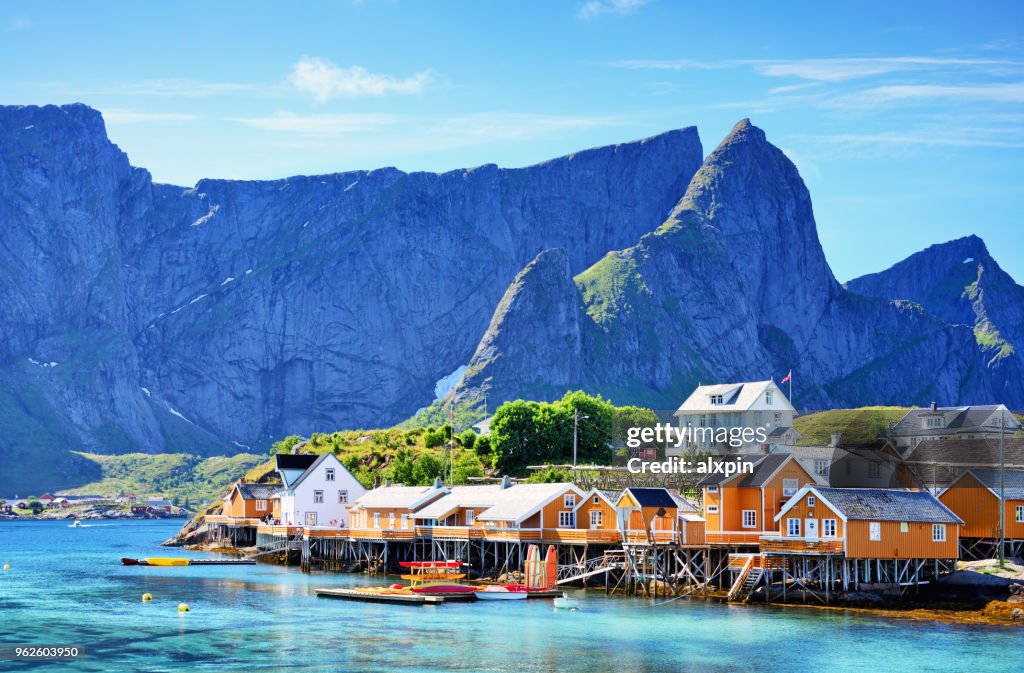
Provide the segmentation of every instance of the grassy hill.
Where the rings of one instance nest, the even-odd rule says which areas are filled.
[[[89,494],[137,493],[141,498],[151,494],[159,494],[194,509],[219,499],[229,485],[244,473],[266,460],[266,456],[251,454],[240,454],[232,456],[203,458],[189,454],[141,454],[104,455],[77,453],[81,459],[95,464],[100,476],[98,480],[70,489],[70,493]]]
[[[887,407],[876,406],[851,409],[841,409],[824,411],[797,417],[794,421],[794,427],[803,435],[800,444],[828,444],[833,433],[842,433],[841,442],[846,445],[859,445],[879,443],[882,432],[888,427],[889,421],[896,422],[906,414],[909,408],[901,407]]]

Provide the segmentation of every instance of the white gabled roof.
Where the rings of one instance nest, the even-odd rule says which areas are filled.
[[[504,490],[500,484],[489,484],[487,485],[473,485],[453,486],[450,493],[427,505],[413,514],[413,519],[444,519],[460,508],[487,508],[492,506],[500,496],[500,493]]]
[[[698,386],[675,412],[676,416],[698,413],[714,413],[745,412],[755,407],[767,410],[796,411],[774,381],[765,381],[707,385]],[[770,406],[764,403],[764,392],[770,388],[774,391],[774,403]],[[721,395],[724,403],[716,405],[711,405],[711,397]]]
[[[544,484],[517,484],[507,489],[502,493],[497,495],[495,504],[475,518],[484,521],[502,521],[518,524],[534,514],[551,502],[569,492],[575,493],[579,498],[584,495],[575,485],[568,483],[546,483]]]
[[[436,488],[435,486],[410,486],[397,485],[374,488],[354,501],[352,509],[385,508],[407,509],[414,510],[428,502],[439,494],[446,494],[450,491],[445,487]]]

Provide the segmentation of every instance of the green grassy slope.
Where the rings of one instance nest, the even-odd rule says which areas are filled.
[[[896,422],[906,414],[909,408],[899,407],[863,407],[854,409],[841,409],[824,411],[797,417],[794,421],[794,426],[802,435],[801,444],[828,444],[833,433],[842,433],[841,443],[851,445],[858,445],[880,443],[880,437],[890,421]]]

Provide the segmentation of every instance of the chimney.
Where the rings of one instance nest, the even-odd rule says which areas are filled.
[[[933,401],[932,403],[931,401],[931,411],[933,411],[933,412],[937,411],[937,402]]]
[[[512,485],[510,477],[507,475],[502,476],[501,489],[508,489]]]
[[[384,486],[386,487],[390,487],[391,485],[391,479],[389,478],[385,478],[384,482]]]
[[[831,434],[831,437],[829,446],[834,448],[839,446],[841,439],[841,433],[837,432]]]
[[[434,488],[437,489],[441,489],[443,485],[442,479],[439,477],[437,477],[434,482]]]
[[[380,485],[380,477],[378,474],[376,477],[375,475],[373,486],[374,488],[378,488]]]

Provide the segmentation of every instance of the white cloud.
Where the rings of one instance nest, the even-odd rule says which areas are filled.
[[[846,107],[851,106],[868,107],[884,105],[903,101],[944,99],[950,101],[1008,103],[1024,103],[1024,82],[980,85],[895,85],[875,87],[835,98],[828,104],[833,107]]]
[[[114,124],[150,123],[169,122],[181,122],[194,121],[200,119],[199,115],[178,113],[149,112],[125,109],[109,108],[101,110],[105,123]]]
[[[424,90],[430,77],[430,71],[426,70],[403,79],[392,76],[372,73],[360,66],[340,67],[324,59],[312,57],[303,57],[295,65],[289,77],[291,84],[300,91],[310,94],[317,100],[322,102],[337,97],[381,96],[387,94],[419,94]]]
[[[367,113],[296,115],[291,113],[283,112],[273,116],[246,118],[231,118],[231,120],[252,128],[271,131],[307,135],[330,136],[369,132],[395,123],[399,119],[395,115]]]
[[[914,69],[929,68],[970,68],[1015,65],[1021,64],[1013,61],[986,59],[915,57],[883,57],[881,58],[831,58],[770,61],[750,60],[741,62],[753,65],[761,74],[771,77],[788,77],[825,82],[841,82],[859,78],[875,76]]]
[[[604,14],[617,14],[621,15],[631,13],[635,11],[644,5],[647,4],[648,0],[588,0],[579,8],[578,15],[581,19],[588,20]]]
[[[157,79],[135,82],[127,82],[120,85],[121,91],[133,94],[180,97],[200,97],[232,93],[252,92],[263,87],[254,84],[227,82],[203,82],[185,79]]]

